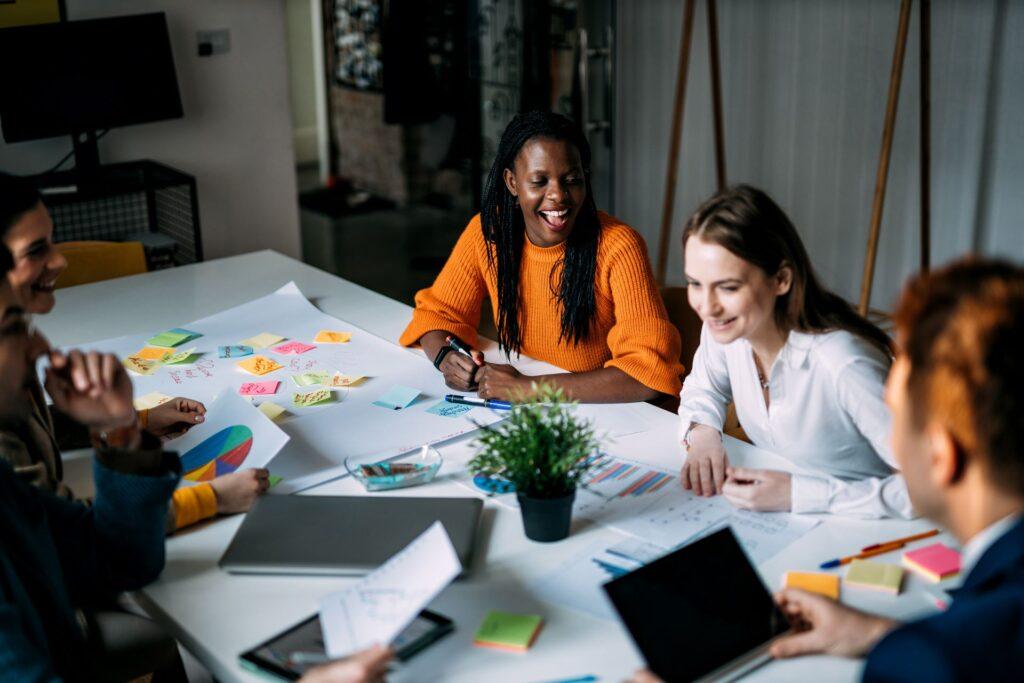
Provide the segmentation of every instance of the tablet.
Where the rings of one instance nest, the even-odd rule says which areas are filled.
[[[239,656],[243,667],[272,675],[284,680],[298,680],[310,669],[327,661],[324,643],[318,615],[314,615]],[[392,643],[396,658],[403,662],[454,630],[454,624],[448,617],[424,609],[416,618]]]
[[[731,530],[727,527],[606,584],[604,588],[651,670],[666,681],[690,681],[708,677],[730,679],[744,674],[768,661],[767,645],[790,628]]]

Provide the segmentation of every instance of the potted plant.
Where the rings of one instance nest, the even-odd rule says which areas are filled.
[[[583,477],[593,466],[598,446],[590,421],[578,419],[569,409],[575,403],[566,400],[563,391],[545,383],[533,384],[533,391],[514,405],[508,418],[497,425],[481,427],[481,434],[476,441],[480,452],[468,463],[472,474],[503,478],[515,485],[526,536],[534,541],[551,542],[567,538],[570,529],[572,509],[577,487]]]

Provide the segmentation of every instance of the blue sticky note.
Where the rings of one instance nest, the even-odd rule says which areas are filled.
[[[218,346],[219,358],[230,358],[247,356],[253,354],[253,349],[251,346],[239,345],[235,345],[231,346]]]
[[[410,405],[419,396],[420,392],[418,389],[397,385],[388,390],[385,394],[373,402],[374,405],[393,410],[400,410]]]
[[[426,412],[440,416],[451,418],[456,418],[471,410],[473,406],[462,404],[452,403],[445,401],[440,401],[429,409]]]

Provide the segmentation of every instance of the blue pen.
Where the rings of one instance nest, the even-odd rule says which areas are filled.
[[[576,678],[562,679],[546,682],[549,683],[592,683],[597,681],[600,679],[596,676],[592,675],[588,675],[586,676],[578,677]]]
[[[466,405],[477,407],[483,407],[500,410],[511,410],[513,406],[512,403],[493,399],[486,399],[472,398],[459,395],[450,394],[445,396],[445,401],[451,403]]]

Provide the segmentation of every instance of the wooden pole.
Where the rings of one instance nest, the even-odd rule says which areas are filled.
[[[680,47],[677,77],[674,100],[672,124],[668,160],[657,261],[656,276],[659,284],[665,285],[672,216],[674,205],[677,174],[685,98],[689,57],[692,40],[693,19],[696,0],[686,0]]]
[[[718,191],[724,190],[727,182],[722,106],[717,14],[716,0],[707,0],[707,12],[709,43],[714,130],[715,144],[716,178]]]
[[[921,202],[920,213],[920,267],[923,272],[930,268],[930,0],[921,0],[920,9],[920,198]]]
[[[912,0],[901,0],[899,21],[890,79],[883,131],[881,151],[878,163],[869,234],[858,310],[862,316],[866,316],[869,309],[886,186],[902,72],[909,25],[909,19]]]

